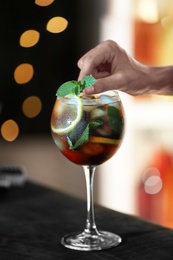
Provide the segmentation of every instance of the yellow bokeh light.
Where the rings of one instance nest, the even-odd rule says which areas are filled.
[[[35,4],[39,5],[40,6],[47,6],[53,3],[55,1],[53,0],[35,0]]]
[[[1,129],[1,134],[3,138],[7,141],[11,142],[15,140],[18,137],[19,133],[19,129],[18,125],[14,120],[10,119],[6,121],[2,124]]]
[[[159,14],[157,6],[157,1],[146,0],[142,0],[137,2],[138,16],[139,19],[146,22],[147,23],[154,23],[158,22],[159,18]]]
[[[24,84],[28,82],[32,79],[34,72],[33,66],[32,65],[27,63],[22,63],[24,64],[21,64],[17,67],[16,68],[14,72],[14,77],[15,81],[19,84]]]
[[[49,20],[46,27],[47,30],[52,33],[59,33],[63,31],[67,28],[68,24],[68,22],[65,18],[61,17],[57,16],[59,17],[54,17]]]
[[[40,35],[38,31],[34,30],[28,30],[24,32],[21,36],[19,41],[20,45],[20,46],[28,48],[29,47],[31,47],[35,45],[39,41]]]
[[[40,112],[42,108],[42,103],[39,97],[35,96],[31,96],[27,98],[26,98],[23,103],[22,108],[23,112],[26,117],[31,118],[36,117]]]

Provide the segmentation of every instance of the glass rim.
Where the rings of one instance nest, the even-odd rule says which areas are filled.
[[[70,94],[63,97],[61,97],[57,96],[56,99],[66,100],[70,100],[70,99],[72,100],[77,97],[88,102],[92,101],[93,102],[94,100],[98,100],[102,99],[102,100],[106,99],[111,98],[111,100],[115,102],[116,101],[121,101],[120,96],[117,90],[108,90],[106,91],[94,94],[88,95],[87,95],[83,93],[82,93],[78,96],[74,94]]]

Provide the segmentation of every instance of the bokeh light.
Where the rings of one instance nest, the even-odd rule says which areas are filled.
[[[143,178],[144,188],[146,193],[151,194],[156,194],[160,192],[163,186],[163,184],[162,180],[160,176],[160,172],[157,168],[153,167],[150,167],[146,169],[146,172],[145,170],[142,180]]]
[[[53,3],[55,1],[53,0],[35,0],[35,4],[39,5],[40,6],[47,6]]]
[[[28,82],[32,79],[34,72],[33,66],[31,64],[27,63],[23,63],[16,67],[15,71],[14,72],[14,78],[16,82],[16,83],[20,84],[24,84]]]
[[[29,47],[31,47],[38,43],[40,37],[40,33],[38,31],[34,30],[28,30],[24,32],[21,36],[19,41],[20,45],[20,46],[28,48]]]
[[[36,74],[35,68],[30,59],[31,55],[30,57],[30,50],[26,50],[38,44],[40,40],[41,34],[39,27],[35,28],[33,27],[29,28],[25,27],[27,28],[21,30],[17,33],[18,37],[17,48],[19,47],[26,48],[22,55],[26,53],[26,60],[24,61],[20,60],[13,71],[13,79],[18,85],[22,85],[26,84],[32,80],[33,85],[35,84],[33,79],[35,72]],[[22,104],[20,108],[21,113],[17,114],[17,118],[13,119],[12,116],[7,116],[9,117],[2,120],[6,123],[1,123],[0,128],[0,133],[2,138],[8,141],[12,142],[18,137],[19,133],[19,129],[20,123],[17,124],[15,120],[23,114],[26,118],[33,118],[39,115],[41,112],[43,105],[41,98],[41,94],[37,96],[32,94],[25,99],[23,101],[23,97],[19,95],[19,98],[22,98]],[[60,16],[55,16],[55,15],[50,18],[48,18],[46,26],[44,26],[44,30],[46,30],[51,33],[61,33],[66,29],[68,25],[68,21],[64,17]],[[36,0],[32,2],[41,8],[41,7],[45,7],[50,5],[56,0]],[[0,105],[0,109],[1,115],[5,110],[2,111],[2,102]],[[23,129],[21,121],[21,128],[23,132]],[[32,51],[35,51],[34,47]],[[28,56],[30,60],[27,60]],[[21,105],[21,102],[17,103]],[[30,90],[32,87],[30,85]],[[7,119],[10,118],[10,120]]]
[[[138,1],[137,4],[138,14],[138,18],[148,23],[154,23],[158,22],[159,18],[159,14],[157,6],[157,2],[156,1],[144,0],[140,0],[142,1]]]
[[[18,125],[14,120],[10,119],[6,121],[2,124],[1,129],[1,134],[3,138],[7,141],[11,142],[15,140],[18,137],[19,133],[19,129]]]
[[[145,182],[144,189],[145,187],[145,192],[149,194],[157,194],[162,188],[163,184],[161,178],[158,176],[150,176]]]
[[[23,103],[22,108],[22,110],[25,116],[29,118],[33,118],[37,116],[40,112],[42,108],[42,103],[39,97],[35,96],[31,96],[27,98],[26,98]]]
[[[68,22],[65,18],[57,16],[58,17],[54,17],[49,20],[46,27],[47,30],[52,33],[59,33],[63,31],[67,28],[68,24]]]

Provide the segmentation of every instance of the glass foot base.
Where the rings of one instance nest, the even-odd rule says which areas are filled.
[[[83,251],[90,251],[107,249],[113,247],[114,247],[120,244],[122,240],[120,236],[106,231],[99,231],[99,233],[95,235],[84,233],[86,232],[78,233],[74,233],[65,235],[61,240],[61,244],[66,247],[70,249],[78,250]]]

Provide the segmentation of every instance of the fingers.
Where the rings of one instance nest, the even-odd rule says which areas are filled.
[[[80,59],[77,64],[80,69],[80,71],[78,79],[79,81],[81,80],[83,76],[90,75],[94,76],[95,78],[104,77],[108,75],[108,71],[105,65],[106,63],[107,65],[112,63],[113,53],[111,50],[113,49],[112,45],[112,41],[107,41],[101,43],[93,49],[88,52],[82,57]]]
[[[88,75],[92,75],[94,76],[93,74],[95,66],[96,66],[94,61],[94,57],[92,55],[93,50],[91,50],[82,57],[80,59],[77,64],[80,69],[80,72],[78,78],[79,82],[84,76]]]
[[[141,94],[143,91],[147,93],[148,90],[146,80],[148,73],[146,68],[126,53],[126,51],[122,48],[115,42],[110,40],[103,42],[87,53],[78,61],[78,65],[80,69],[79,80],[80,80],[87,75],[91,75],[97,79],[96,83],[92,86],[83,91],[88,95],[100,93],[109,90],[113,90],[117,89],[131,95]]]
[[[103,79],[98,79],[94,85],[84,90],[84,93],[88,95],[96,94],[99,93],[109,90],[113,90],[118,89],[118,86],[116,84],[116,80],[112,78],[114,77],[109,76],[111,77],[101,78]]]
[[[80,69],[80,71],[78,79],[80,81],[83,77],[87,75],[91,75],[97,79],[96,83],[92,86],[84,90],[85,93],[89,95],[98,93],[113,89],[118,89],[118,85],[119,85],[119,89],[122,81],[121,65],[122,61],[122,56],[121,59],[119,57],[122,52],[121,48],[118,45],[118,44],[110,40],[101,43],[93,49],[91,50],[82,57],[78,62],[78,66]],[[125,55],[124,52],[123,55]],[[116,74],[115,72],[116,69]]]
[[[85,64],[85,66],[81,67],[81,69],[78,77],[78,81],[81,81],[82,78],[87,75],[92,75],[94,77],[93,73],[94,75],[93,70],[94,70],[93,67],[89,64]]]

